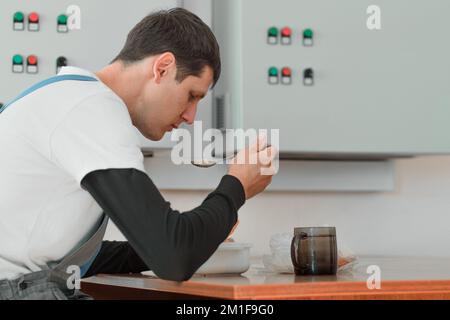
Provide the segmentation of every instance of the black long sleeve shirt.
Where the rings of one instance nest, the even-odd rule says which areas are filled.
[[[242,185],[238,179],[229,175],[224,176],[216,190],[209,195],[200,206],[188,212],[181,213],[171,209],[170,203],[166,202],[157,188],[147,174],[134,169],[113,169],[92,172],[85,177],[82,182],[82,187],[89,192],[105,212],[116,225],[145,264],[159,277],[166,280],[183,281],[190,279],[195,272],[203,265],[226,239],[237,222],[239,209],[245,202],[245,193]]]

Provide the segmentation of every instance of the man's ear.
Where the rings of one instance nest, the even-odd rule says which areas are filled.
[[[154,78],[155,82],[159,84],[163,78],[169,75],[171,70],[176,68],[176,61],[175,57],[172,53],[168,52],[162,54],[158,57],[156,59],[153,66],[153,70]]]

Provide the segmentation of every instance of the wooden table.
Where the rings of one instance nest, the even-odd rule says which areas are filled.
[[[268,273],[264,271],[260,262],[256,262],[248,272],[240,276],[195,276],[189,281],[180,283],[162,280],[152,276],[136,275],[99,275],[82,281],[82,290],[97,299],[205,299],[250,300],[303,299],[311,300],[320,299],[353,300],[382,299],[450,299],[450,259],[375,257],[361,257],[353,267],[341,271],[335,276],[311,276],[303,277]],[[381,289],[369,290],[367,284],[368,277],[367,267],[377,265],[381,271]]]

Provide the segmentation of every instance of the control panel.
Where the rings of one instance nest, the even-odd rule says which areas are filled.
[[[377,0],[380,28],[370,28],[368,22],[375,18],[369,9],[374,3],[368,0],[331,1],[327,0],[283,0],[275,1],[247,0],[213,0],[214,30],[222,47],[223,75],[215,90],[215,115],[228,121],[215,121],[219,129],[233,128],[280,129],[280,152],[300,157],[361,158],[383,158],[430,154],[450,154],[450,90],[450,43],[448,39],[450,3],[445,0],[419,1],[395,0]]]
[[[36,1],[22,0],[0,1],[0,40],[3,45],[0,54],[0,104],[6,103],[30,86],[39,81],[54,75],[64,66],[76,66],[92,71],[97,71],[112,61],[124,45],[128,32],[145,16],[155,10],[179,6],[182,2],[175,0],[131,0],[126,2],[105,0],[79,0],[75,1],[67,0],[42,0]]]

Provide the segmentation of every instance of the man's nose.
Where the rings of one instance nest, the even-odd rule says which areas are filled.
[[[187,124],[191,125],[194,123],[197,111],[197,104],[198,103],[194,104],[187,109],[183,115],[183,119]]]

